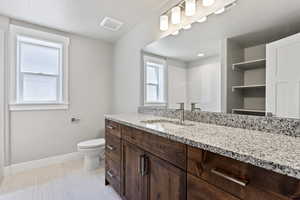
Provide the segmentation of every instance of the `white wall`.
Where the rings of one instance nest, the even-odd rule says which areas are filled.
[[[104,135],[104,114],[110,113],[111,109],[112,83],[112,64],[113,48],[112,44],[71,34],[59,33],[70,37],[70,64],[69,68],[70,72],[69,76],[70,82],[70,106],[69,110],[37,111],[20,111],[11,113],[10,125],[11,129],[10,136],[11,162],[12,164],[39,159],[52,156],[74,152],[77,150],[77,143],[80,141],[99,137]],[[71,124],[71,117],[76,117],[81,119],[80,123]],[[56,32],[56,31],[47,29],[47,31]],[[14,21],[15,25],[21,23]],[[44,30],[44,28],[38,27],[40,29]]]
[[[200,107],[204,111],[217,112],[221,112],[221,62],[219,57],[208,58],[203,60],[192,62],[188,64],[187,77],[188,82],[187,87],[187,93],[188,105],[192,102],[196,102],[198,103],[197,107]]]
[[[113,87],[113,113],[135,112],[137,111],[137,107],[141,105],[142,101],[142,90],[141,83],[143,75],[142,72],[142,54],[141,50],[148,44],[158,39],[161,32],[159,29],[159,17],[162,11],[174,5],[181,0],[171,0],[158,11],[151,16],[143,23],[135,26],[135,28],[122,37],[115,45],[114,52],[113,78],[114,82]]]
[[[6,51],[5,53],[6,41],[6,34],[8,26],[8,18],[2,17],[0,15],[0,184],[3,176],[4,158],[4,148],[5,120],[5,114],[6,106],[5,108],[6,103],[5,92],[5,64],[6,60],[5,57]]]
[[[168,106],[171,108],[178,108],[178,107],[177,103],[182,102],[187,103],[187,67],[186,63],[179,61],[169,59],[167,60],[168,70]]]
[[[155,22],[148,22],[150,23],[141,24],[137,26],[130,32],[124,36],[115,44],[114,51],[114,57],[113,78],[114,82],[113,87],[113,113],[136,112],[139,105],[141,105],[142,99],[142,90],[141,83],[143,75],[142,74],[142,55],[141,51],[144,46],[152,41],[155,36],[156,32],[153,31]]]

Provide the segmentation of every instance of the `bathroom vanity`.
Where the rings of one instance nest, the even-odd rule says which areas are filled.
[[[106,116],[106,183],[112,186],[123,199],[130,200],[235,200],[243,199],[248,200],[300,200],[300,155],[297,151],[300,147],[300,139],[288,136],[249,130],[188,121],[181,125],[175,120],[143,114],[116,115]]]

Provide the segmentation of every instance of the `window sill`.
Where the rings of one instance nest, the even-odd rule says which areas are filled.
[[[146,107],[166,107],[167,105],[167,103],[163,102],[145,102],[144,105]]]
[[[19,103],[21,104],[16,103],[14,104],[10,104],[9,106],[9,110],[12,111],[32,111],[49,110],[68,110],[69,106],[69,104],[68,103],[56,104],[29,104]]]

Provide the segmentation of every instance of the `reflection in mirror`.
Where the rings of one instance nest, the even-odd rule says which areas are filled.
[[[272,8],[275,15],[271,17],[267,16],[264,21],[253,21],[253,17],[248,8],[255,5],[250,1],[239,1],[234,9],[229,12],[225,12],[220,15],[210,15],[205,21],[194,23],[187,29],[180,29],[179,34],[165,36],[143,48],[144,60],[144,67],[148,57],[163,64],[162,76],[158,71],[157,76],[163,77],[163,81],[158,78],[154,79],[160,84],[151,86],[156,98],[162,96],[161,101],[151,102],[144,101],[144,105],[162,105],[171,108],[178,108],[178,103],[185,102],[185,109],[191,109],[191,103],[198,103],[193,108],[199,108],[203,111],[262,116],[271,116],[293,118],[300,118],[300,53],[300,20],[299,15],[293,15],[287,10],[276,12],[277,7]],[[145,96],[149,96],[146,85],[144,90]],[[149,73],[144,70],[145,74]]]
[[[166,37],[147,46],[144,50],[144,66],[151,57],[154,60],[164,60],[167,67],[166,74],[167,79],[166,84],[166,105],[170,108],[178,108],[178,103],[181,102],[185,103],[185,109],[191,109],[191,104],[196,103],[195,107],[201,109],[202,111],[221,112],[221,71],[220,48],[220,42],[218,41],[212,46],[211,44],[209,49],[204,47],[199,48],[198,45],[185,38],[180,39],[180,37]],[[145,87],[145,93],[147,97],[147,92]],[[191,45],[186,45],[187,42]]]

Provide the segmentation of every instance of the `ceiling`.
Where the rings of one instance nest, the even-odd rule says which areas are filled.
[[[105,0],[0,0],[0,14],[35,24],[49,27],[68,32],[84,35],[95,38],[103,39],[107,41],[113,42],[115,41],[139,23],[153,11],[161,7],[166,1],[166,0]],[[123,27],[117,32],[108,31],[100,27],[100,23],[105,16],[111,17],[121,21],[124,23]]]
[[[300,32],[300,0],[294,0],[239,0],[237,5],[223,14],[210,16],[207,22],[202,24],[196,23],[190,30],[182,30],[179,35],[166,37],[152,43],[144,48],[145,51],[171,58],[175,58],[187,62],[198,59],[197,54],[201,52],[205,53],[206,56],[219,55],[220,53],[221,42],[226,38],[230,38],[235,40],[245,47],[253,46],[262,43],[267,43],[295,33]]]

